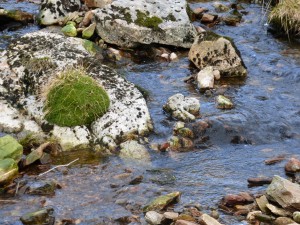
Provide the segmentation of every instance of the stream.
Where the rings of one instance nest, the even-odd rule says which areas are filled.
[[[11,202],[0,204],[0,225],[22,225],[19,219],[22,214],[47,206],[53,207],[57,219],[74,219],[82,225],[103,224],[128,224],[124,218],[133,215],[140,216],[143,225],[143,216],[137,210],[154,197],[174,191],[181,191],[182,195],[179,203],[174,206],[174,211],[181,211],[185,205],[200,205],[206,213],[218,208],[218,204],[224,195],[246,191],[254,194],[264,190],[266,186],[248,188],[247,178],[260,176],[271,177],[275,175],[286,177],[284,170],[285,161],[272,165],[265,165],[263,160],[280,155],[285,155],[287,159],[293,156],[300,158],[300,42],[276,37],[267,32],[265,12],[260,5],[243,3],[248,14],[243,16],[243,22],[236,27],[221,25],[216,25],[211,29],[215,32],[232,38],[240,52],[248,71],[248,76],[245,80],[235,79],[224,79],[217,82],[216,87],[225,91],[225,95],[230,97],[235,105],[234,109],[225,111],[215,108],[215,96],[207,96],[199,92],[194,84],[185,83],[183,79],[197,72],[191,65],[187,57],[187,52],[177,52],[180,59],[176,62],[141,61],[137,64],[131,61],[115,67],[130,81],[149,91],[148,105],[155,129],[149,137],[149,151],[151,155],[151,163],[141,163],[123,160],[116,156],[104,158],[93,152],[85,151],[65,153],[54,160],[57,165],[67,163],[79,157],[80,159],[69,167],[67,173],[58,170],[47,174],[40,179],[55,179],[62,187],[52,197],[23,195],[10,198]],[[150,149],[150,144],[165,142],[172,134],[172,129],[175,122],[162,109],[168,98],[177,93],[198,98],[201,104],[200,112],[202,119],[209,119],[211,126],[205,134],[210,138],[205,144],[197,145],[191,152],[158,152]],[[40,29],[34,25],[22,26],[24,27],[0,31],[0,52],[16,37]],[[39,7],[31,3],[0,0],[0,7],[20,9],[35,14]],[[248,224],[236,217],[220,212],[220,222],[227,225],[235,225]],[[212,1],[190,1],[191,8],[204,7],[213,11]],[[129,185],[130,180],[140,175],[145,177],[140,185]],[[232,143],[233,137],[243,137],[243,141]],[[24,178],[32,176],[25,173]],[[194,25],[201,25],[198,21]]]

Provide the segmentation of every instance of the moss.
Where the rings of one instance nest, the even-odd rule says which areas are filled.
[[[68,69],[60,74],[53,82],[50,87],[46,92],[46,101],[44,109],[45,114],[45,118],[48,122],[62,126],[66,126],[70,127],[80,125],[88,125],[105,114],[109,107],[110,101],[106,92],[102,87],[98,85],[96,81],[87,75],[84,69],[80,68],[78,69]]]
[[[142,87],[138,85],[135,85],[136,88],[141,92],[142,96],[146,99],[148,99],[150,95],[149,91]]]
[[[191,9],[189,4],[187,4],[186,9],[186,11],[190,20],[191,22],[192,20],[192,22],[196,20],[196,16],[192,9]]]
[[[98,54],[96,53],[101,50],[94,42],[87,40],[86,39],[83,43],[83,47],[92,55]]]
[[[164,21],[160,18],[155,16],[150,17],[148,12],[145,13],[138,10],[137,11],[137,20],[136,18],[135,22],[137,25],[145,27],[155,29],[153,30],[158,30],[159,28],[159,24],[160,24]]]

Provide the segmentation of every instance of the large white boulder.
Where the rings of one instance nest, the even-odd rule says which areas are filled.
[[[185,0],[174,1],[172,0],[141,0],[137,1],[125,0],[115,0],[111,4],[99,9],[94,10],[94,20],[97,24],[96,30],[99,36],[105,41],[109,43],[124,47],[134,47],[140,44],[149,44],[154,43],[190,48],[196,35],[196,31],[194,27],[190,22],[189,17],[186,10],[188,5]]]
[[[54,76],[68,67],[75,67],[78,65],[86,66],[87,73],[95,79],[108,93],[110,100],[110,107],[106,114],[92,123],[89,129],[76,127],[68,128],[60,128],[56,126],[51,133],[69,148],[90,143],[102,143],[112,146],[116,146],[129,135],[145,135],[152,129],[152,125],[150,115],[145,100],[140,92],[136,89],[134,85],[126,80],[113,70],[99,62],[100,53],[95,54],[88,51],[93,45],[93,43],[79,38],[66,37],[60,33],[54,30],[45,29],[40,31],[28,34],[15,41],[2,55],[3,57],[0,62],[0,87],[2,83],[1,95],[14,107],[20,107],[24,109],[29,118],[31,118],[41,126],[45,123],[43,108],[44,101],[40,94],[42,89],[47,85]]]

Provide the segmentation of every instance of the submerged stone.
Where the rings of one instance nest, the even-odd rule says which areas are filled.
[[[10,158],[16,161],[17,162],[19,162],[23,154],[23,146],[18,143],[12,136],[8,135],[5,136],[0,138],[0,159]]]
[[[55,221],[55,217],[53,215],[54,210],[51,208],[47,209],[44,209],[28,213],[24,215],[20,218],[21,222],[25,225],[53,225]]]
[[[224,109],[232,109],[234,105],[233,104],[230,99],[222,95],[218,95],[217,98],[217,108]]]
[[[143,212],[153,211],[157,211],[161,210],[165,208],[170,204],[178,201],[181,194],[180,192],[173,192],[166,195],[160,196],[155,199],[152,201],[147,205],[143,208]]]
[[[145,161],[149,161],[150,160],[150,156],[147,150],[144,146],[140,144],[136,141],[135,140],[131,140],[125,142],[120,145],[121,148],[119,156],[122,158],[133,159],[141,160]]]

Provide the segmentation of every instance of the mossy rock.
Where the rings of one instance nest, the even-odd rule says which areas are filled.
[[[56,125],[69,127],[83,125],[88,125],[105,114],[109,108],[110,102],[109,96],[103,88],[93,79],[87,75],[83,69],[68,69],[61,73],[53,82],[50,87],[46,92],[46,100],[44,108],[45,115],[45,119],[49,122]]]
[[[67,25],[62,28],[61,30],[64,35],[71,37],[76,37],[77,35],[77,31],[75,26],[73,25],[75,24],[71,24],[71,23]]]
[[[5,158],[7,159],[0,160],[0,184],[8,183],[10,181],[15,178],[18,173],[18,168],[17,164],[14,159],[9,158]]]
[[[181,194],[180,192],[173,192],[166,195],[160,196],[159,197],[155,199],[143,208],[143,212],[154,211],[158,211],[164,209],[170,204],[174,202],[177,202]]]
[[[17,162],[19,162],[23,154],[23,148],[12,136],[8,135],[5,136],[0,138],[0,159],[11,158]]]
[[[163,23],[163,20],[160,18],[156,16],[154,16],[150,17],[148,12],[144,12],[137,10],[137,19],[135,20],[135,24],[145,27],[155,29],[153,30],[158,30],[159,28],[159,24]]]

